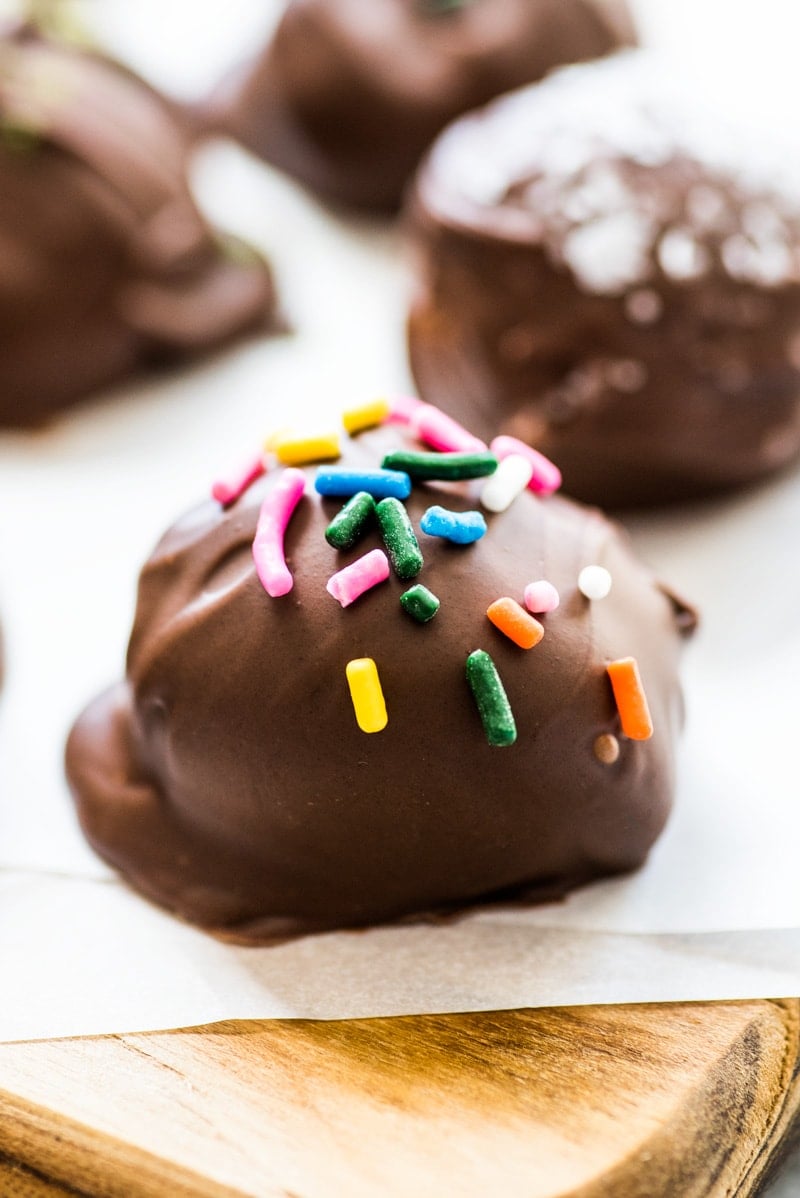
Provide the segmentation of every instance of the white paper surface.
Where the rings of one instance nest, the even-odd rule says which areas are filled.
[[[180,924],[127,891],[87,849],[78,831],[62,774],[62,747],[69,725],[86,700],[121,674],[139,567],[167,523],[206,494],[212,478],[239,459],[290,409],[323,416],[364,397],[409,386],[403,336],[407,283],[397,230],[383,223],[338,219],[284,179],[230,146],[204,151],[197,163],[197,192],[218,222],[252,239],[272,257],[294,336],[249,343],[189,371],[130,384],[39,433],[0,435],[0,606],[6,646],[7,679],[0,703],[0,960],[3,964],[0,1040],[157,1028],[245,1016],[343,1017],[568,1003],[775,996],[800,993],[800,803],[797,782],[797,680],[800,675],[800,472],[746,495],[630,521],[637,546],[666,579],[701,605],[704,624],[685,661],[688,719],[675,814],[646,867],[634,876],[587,886],[562,904],[478,913],[454,924],[329,934],[270,949],[234,949]]]
[[[709,998],[782,997],[797,990],[796,962],[800,956],[800,930],[694,935],[636,936],[530,927],[511,912],[483,911],[450,925],[390,928],[312,936],[264,950],[226,946],[168,916],[114,882],[33,878],[8,873],[0,877],[0,959],[14,963],[3,979],[2,1039],[37,1039],[46,1025],[49,1036],[147,1030],[237,1018],[296,1017],[331,1019],[619,1001],[647,1002],[669,997],[689,1001]],[[30,944],[47,945],[46,951],[32,953]]]

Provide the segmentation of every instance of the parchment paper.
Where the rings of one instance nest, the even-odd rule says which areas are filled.
[[[344,1017],[569,1003],[775,996],[800,993],[800,798],[796,779],[800,637],[800,472],[748,494],[629,521],[637,546],[661,574],[703,608],[703,629],[686,656],[687,723],[675,814],[644,869],[632,877],[587,886],[563,903],[531,909],[482,911],[456,923],[315,936],[273,949],[232,949],[180,924],[125,889],[84,845],[62,777],[62,745],[72,718],[93,694],[121,674],[139,567],[167,522],[207,493],[211,479],[259,442],[288,406],[321,418],[382,391],[409,388],[402,331],[408,288],[397,230],[382,223],[335,217],[282,177],[221,143],[203,152],[197,164],[197,191],[215,219],[261,245],[273,258],[294,336],[250,343],[183,373],[133,382],[39,433],[0,435],[0,604],[8,669],[0,707],[0,1040],[139,1030],[247,1016]]]

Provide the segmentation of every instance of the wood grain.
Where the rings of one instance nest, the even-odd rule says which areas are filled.
[[[279,1021],[223,1024],[183,1031],[0,1046],[0,1193],[18,1198],[71,1194],[125,1198],[278,1196],[285,1198],[499,1196],[518,1198],[753,1198],[787,1141],[800,1105],[800,1001],[578,1008],[335,1022]]]

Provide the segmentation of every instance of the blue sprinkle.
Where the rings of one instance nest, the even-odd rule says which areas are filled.
[[[362,470],[334,469],[319,469],[315,481],[315,490],[323,496],[349,497],[363,491],[378,499],[393,497],[402,500],[408,498],[411,492],[411,481],[408,473],[386,469]]]
[[[456,512],[450,511],[440,506],[436,505],[427,509],[423,515],[420,524],[421,530],[428,535],[441,537],[457,544],[472,544],[485,534],[487,527],[485,519],[479,511]]]

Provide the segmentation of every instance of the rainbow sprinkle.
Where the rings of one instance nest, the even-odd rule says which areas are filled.
[[[415,396],[392,396],[389,401],[390,408],[388,416],[389,422],[396,423],[406,426],[411,426],[416,414],[425,404]]]
[[[220,479],[214,482],[211,489],[212,497],[224,507],[230,506],[260,477],[267,471],[262,454],[260,453],[250,459],[238,470],[225,478]]]
[[[489,654],[479,649],[469,654],[466,664],[466,677],[476,703],[488,743],[493,746],[501,747],[513,744],[517,738],[517,731],[512,711],[504,688],[494,663]]]
[[[544,627],[511,597],[501,597],[488,606],[486,614],[492,624],[519,647],[528,650],[536,646],[544,636]]]
[[[289,434],[268,440],[268,445],[282,464],[298,466],[328,459],[337,459],[341,454],[340,441],[338,433],[328,433],[302,437]]]
[[[368,404],[346,410],[342,416],[342,422],[348,434],[352,435],[383,423],[388,418],[390,411],[390,405],[388,399],[377,399]]]
[[[529,459],[518,454],[511,454],[500,460],[497,470],[485,483],[480,496],[480,502],[488,510],[494,513],[500,513],[506,510],[517,497],[529,484],[533,475],[533,465]]]
[[[365,733],[376,733],[381,731],[387,726],[388,720],[387,710],[376,665],[373,659],[369,658],[352,659],[346,666],[346,675],[358,727]]]
[[[421,584],[416,584],[400,596],[400,603],[404,611],[419,623],[427,623],[436,615],[440,607],[440,600],[427,588]]]
[[[610,679],[623,733],[631,740],[646,740],[653,736],[653,725],[637,661],[632,656],[610,662],[607,666],[607,672]]]
[[[492,474],[498,467],[498,458],[488,451],[464,453],[455,452],[431,453],[398,450],[385,455],[382,464],[383,468],[404,471],[413,479],[426,480],[458,481],[482,477]]]
[[[445,539],[455,544],[465,545],[474,543],[486,534],[487,528],[486,521],[479,511],[454,512],[435,504],[426,510],[422,517],[420,524],[421,530],[428,535]]]
[[[561,471],[549,459],[522,441],[512,436],[501,435],[493,439],[489,447],[500,461],[511,455],[520,456],[529,461],[532,467],[532,475],[527,485],[530,490],[542,496],[549,496],[560,488],[562,481]]]
[[[376,505],[376,512],[383,540],[397,576],[402,580],[407,580],[417,576],[423,565],[423,557],[412,524],[405,507],[397,498],[385,498]]]
[[[375,515],[375,503],[371,494],[360,490],[339,511],[325,531],[325,538],[332,547],[338,550],[347,550],[353,547],[367,531]]]
[[[325,540],[337,551],[351,550],[376,524],[387,552],[375,547],[329,577],[325,589],[345,608],[390,576],[390,561],[400,580],[414,579],[424,566],[423,555],[403,500],[410,496],[413,481],[454,481],[488,478],[481,491],[481,504],[492,513],[503,513],[526,486],[541,497],[552,494],[562,484],[559,469],[543,455],[512,436],[497,436],[488,447],[451,417],[413,396],[379,399],[344,412],[342,420],[347,433],[357,433],[388,421],[400,423],[436,452],[398,450],[384,455],[380,470],[320,468],[313,484],[319,495],[347,500],[325,529]],[[295,466],[341,456],[338,433],[303,436],[285,428],[268,439],[266,446],[286,468],[261,503],[252,552],[258,578],[268,595],[276,598],[292,591],[294,580],[284,555],[287,526],[305,490],[305,474]],[[509,700],[493,659],[479,648],[466,658],[466,675],[489,746],[510,746],[518,736]],[[549,613],[559,606],[558,590],[548,581],[540,578],[524,587],[524,607],[507,595],[491,603],[485,614],[499,631],[526,650],[540,642],[545,627],[529,613]],[[624,736],[642,741],[652,735],[653,727],[637,664],[634,658],[620,658],[606,666]],[[375,660],[364,656],[347,662],[346,675],[358,727],[367,734],[381,731],[389,721]],[[422,532],[461,545],[473,544],[487,533],[487,521],[480,511],[457,512],[432,504],[419,521]],[[267,469],[261,452],[229,476],[213,482],[212,495],[224,508],[235,502]],[[440,598],[418,582],[400,594],[401,609],[420,625],[430,622],[440,610]],[[606,569],[592,564],[581,571],[577,587],[589,599],[607,596],[612,580]],[[594,738],[594,756],[604,764],[614,764],[620,753],[619,741],[609,733]]]
[[[487,445],[468,431],[460,424],[433,405],[424,403],[411,413],[409,423],[410,431],[426,444],[439,451],[472,453],[487,451]]]
[[[272,597],[280,597],[290,592],[293,586],[293,577],[285,561],[284,541],[286,529],[293,513],[305,491],[305,475],[299,470],[290,467],[279,478],[275,485],[262,502],[252,549],[257,575],[267,593]]]
[[[385,469],[365,470],[339,469],[319,469],[315,481],[315,488],[320,495],[341,498],[351,496],[360,491],[365,491],[376,499],[391,497],[402,499],[408,498],[411,492],[411,479],[406,472]]]
[[[612,576],[605,567],[593,564],[582,568],[578,576],[578,590],[589,600],[599,600],[604,598],[610,593],[612,586]]]
[[[330,577],[325,588],[343,607],[347,607],[367,591],[389,578],[390,573],[389,560],[381,549],[374,549]]]
[[[524,592],[524,602],[527,609],[534,614],[543,614],[556,610],[560,602],[560,596],[555,586],[547,580],[536,580],[526,585]]]

